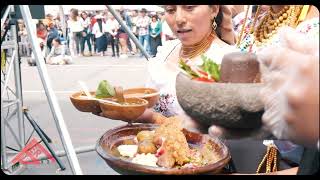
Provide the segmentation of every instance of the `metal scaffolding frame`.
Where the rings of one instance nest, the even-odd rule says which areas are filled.
[[[19,147],[20,152],[24,146],[25,141],[24,134],[24,121],[22,113],[22,106],[23,104],[22,99],[21,83],[20,70],[18,58],[18,45],[16,40],[17,38],[16,27],[7,20],[7,19],[14,10],[14,6],[8,6],[4,14],[4,16],[1,20],[1,27],[2,29],[7,21],[10,28],[10,32],[11,40],[5,41],[1,44],[1,50],[6,49],[13,49],[12,54],[10,61],[6,59],[6,63],[4,69],[5,74],[1,74],[1,110],[2,114],[1,119],[1,164],[3,169],[9,169],[9,165],[8,158],[6,151],[7,151],[6,132],[6,126],[8,128],[14,138],[15,141]],[[16,115],[17,119],[18,129],[18,136],[13,129],[9,123]],[[9,86],[9,78],[12,73],[12,69],[14,72],[15,90],[12,90]],[[4,110],[13,106],[16,105],[16,108],[5,118],[3,114]],[[13,98],[5,100],[5,92],[9,93],[10,92]]]
[[[21,73],[18,50],[16,27],[15,25],[10,25],[11,40],[5,41],[1,44],[1,50],[6,49],[13,49],[11,60],[6,60],[6,65],[5,67],[6,75],[1,74],[1,113],[6,109],[16,105],[16,108],[9,114],[5,117],[1,115],[1,169],[10,173],[10,169],[13,165],[8,160],[8,154],[16,154],[16,151],[8,151],[7,149],[6,134],[7,128],[14,138],[19,147],[18,151],[21,151],[25,146],[26,141],[25,136],[23,100],[22,91]],[[83,153],[93,151],[95,150],[95,145],[81,147],[74,149],[69,133],[66,127],[58,101],[53,91],[45,63],[44,58],[41,54],[41,50],[37,43],[36,34],[36,30],[32,23],[32,18],[28,5],[18,5],[25,23],[29,39],[35,56],[36,64],[43,87],[45,91],[48,102],[61,140],[63,145],[64,150],[55,152],[58,157],[67,156],[68,161],[72,170],[73,174],[81,175],[82,171],[77,158],[76,153]],[[128,34],[129,36],[140,50],[147,60],[151,57],[149,55],[135,36],[123,21],[119,15],[110,5],[106,5],[106,7]],[[6,21],[14,12],[14,5],[9,5],[1,19],[1,29]],[[18,124],[18,136],[10,125],[9,121],[14,118],[15,116]],[[9,80],[12,69],[14,70],[15,91],[9,87]],[[14,98],[6,100],[5,99],[6,92],[12,94]],[[44,160],[48,158],[40,155],[39,160]],[[60,4],[59,9],[63,12],[62,6]]]
[[[7,117],[1,116],[1,169],[8,172],[13,165],[8,161],[8,157],[6,133],[7,127],[12,134],[19,147],[18,151],[21,151],[25,145],[25,138],[24,136],[25,132],[23,110],[23,104],[21,76],[21,72],[19,59],[16,28],[15,24],[10,24],[11,40],[5,41],[1,44],[1,49],[13,49],[13,53],[11,61],[5,61],[8,66],[4,67],[7,71],[6,76],[1,73],[1,112],[4,112],[5,108],[8,108],[16,104],[16,109]],[[79,175],[82,173],[70,136],[63,118],[62,113],[55,94],[54,94],[45,64],[44,58],[41,54],[40,48],[37,42],[36,34],[36,30],[33,25],[30,10],[28,5],[18,5],[27,29],[29,39],[31,43],[35,58],[40,78],[47,97],[51,112],[52,112],[58,132],[64,148],[66,152],[67,158],[73,173]],[[1,19],[1,25],[4,25],[8,18],[11,19],[10,13],[14,13],[14,5],[9,5],[4,15]],[[8,122],[15,114],[17,115],[18,131],[18,137]],[[15,91],[11,90],[8,85],[12,67],[14,70]],[[13,99],[4,101],[5,92],[8,90],[13,93],[14,97]]]

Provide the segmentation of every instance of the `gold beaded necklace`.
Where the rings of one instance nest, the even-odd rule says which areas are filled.
[[[265,173],[276,172],[278,170],[277,167],[278,163],[277,154],[277,150],[275,146],[273,145],[269,145],[267,149],[267,153],[265,155],[263,159],[260,163],[256,171],[257,174],[259,174],[261,170],[262,167],[265,163],[266,161],[266,169]]]
[[[194,45],[187,46],[183,45],[182,46],[180,53],[180,58],[191,59],[205,52],[211,45],[214,39],[215,35],[214,31],[213,31],[208,35],[210,36],[206,37],[198,43]]]
[[[261,22],[258,26],[254,33],[255,39],[256,42],[258,46],[269,41],[277,32],[278,29],[282,26],[286,25],[292,27],[296,27],[298,19],[299,16],[303,7],[304,6],[298,5],[291,5],[289,6],[285,6],[282,10],[277,13],[273,12],[272,8],[270,8],[267,15],[263,18]]]

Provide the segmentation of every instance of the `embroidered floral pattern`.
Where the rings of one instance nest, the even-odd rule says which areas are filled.
[[[175,101],[175,96],[174,96],[171,94],[160,94],[159,102],[155,105],[154,109],[157,113],[158,112],[167,117],[174,115],[174,114],[175,113],[171,112],[171,108],[170,108],[173,104]]]

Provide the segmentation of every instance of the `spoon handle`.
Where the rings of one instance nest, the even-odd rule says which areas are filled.
[[[103,99],[93,98],[90,99],[96,100],[103,103],[103,102],[112,104],[117,105],[121,105],[121,104],[116,102]]]
[[[87,86],[86,85],[83,81],[78,81],[78,82],[80,85],[82,89],[86,95],[87,96],[89,97],[87,98],[92,98],[92,97],[89,91]]]

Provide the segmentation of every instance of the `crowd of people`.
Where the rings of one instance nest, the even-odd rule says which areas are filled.
[[[142,55],[142,54],[124,29],[115,18],[108,10],[102,11],[80,11],[76,9],[71,9],[69,14],[65,16],[66,33],[63,33],[63,22],[61,22],[59,14],[55,16],[51,14],[47,14],[45,19],[38,20],[37,27],[37,35],[40,46],[43,51],[43,56],[47,59],[48,54],[55,54],[50,50],[56,50],[53,44],[53,40],[60,37],[60,43],[68,50],[62,51],[69,54],[63,54],[70,57],[69,59],[79,56],[91,56],[95,55],[104,56],[108,55],[108,51],[112,52],[112,57],[127,58],[129,54],[133,55],[138,54]],[[125,9],[116,10],[119,16],[140,42],[151,57],[156,55],[158,46],[161,46],[164,41],[171,40],[176,38],[164,20],[164,12],[149,12],[143,8],[139,10],[123,10]],[[30,43],[27,39],[27,34],[26,29],[22,20],[19,20],[19,36],[20,54],[26,56],[32,56]],[[61,64],[67,64],[73,61],[63,62],[61,59]],[[53,61],[47,61],[48,63]]]
[[[125,30],[110,12],[106,11],[100,12],[88,12],[84,11],[80,13],[75,9],[71,9],[70,16],[66,26],[69,28],[70,36],[70,43],[71,47],[73,54],[83,56],[84,54],[85,44],[87,44],[89,50],[88,55],[97,54],[101,56],[106,55],[107,48],[111,45],[112,57],[116,57],[127,58],[129,53],[133,55],[139,53],[138,49],[133,41],[129,37]],[[172,33],[163,33],[162,29],[164,21],[163,13],[149,12],[144,8],[139,11],[137,10],[125,10],[123,9],[117,10],[118,15],[122,18],[124,24],[130,29],[140,42],[148,53],[154,57],[157,51],[157,47],[161,45],[163,40],[164,41],[170,38],[174,38]]]

